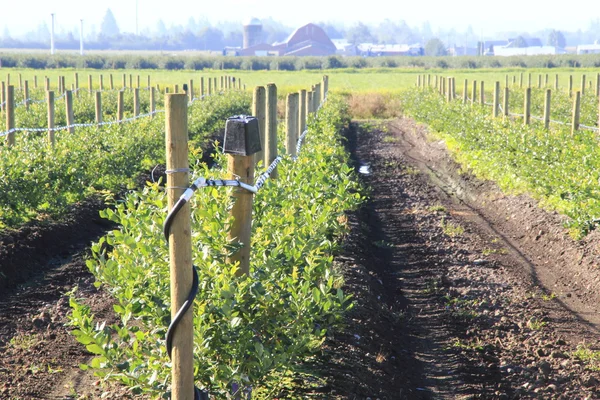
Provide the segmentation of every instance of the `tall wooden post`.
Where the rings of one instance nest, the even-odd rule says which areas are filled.
[[[306,127],[306,118],[307,114],[306,103],[307,92],[306,89],[303,89],[299,91],[299,121],[298,119],[299,127],[299,135],[300,135],[305,131]]]
[[[37,89],[38,87],[38,79],[37,75],[34,75],[34,89]]]
[[[557,74],[555,74],[554,86],[554,90],[557,91],[559,87],[559,75]]]
[[[19,73],[19,89],[22,90],[23,88],[23,84],[22,75],[23,74]]]
[[[421,74],[417,75],[417,83],[416,83],[419,88],[422,86],[421,81],[421,75],[419,75]]]
[[[95,117],[96,123],[100,124],[101,123],[103,122],[102,107],[101,94],[103,93],[100,91],[96,91],[95,94]]]
[[[133,109],[134,117],[137,117],[140,113],[140,109],[139,92],[139,88],[134,88],[133,105]]]
[[[51,90],[50,89],[50,81],[48,77],[45,77],[44,82],[46,92],[47,91]],[[60,94],[60,91],[59,92]]]
[[[130,92],[133,88],[133,78],[132,74],[129,74],[129,86]]]
[[[29,87],[27,79],[26,81],[25,79],[23,88],[24,94],[24,105],[26,110],[30,109],[29,108],[29,100],[30,102],[29,95]]]
[[[572,97],[573,91],[573,76],[571,75],[569,75],[568,90],[569,97]]]
[[[503,113],[504,119],[508,118],[509,116],[509,88],[507,87],[504,88],[503,107]]]
[[[324,75],[322,78],[322,95],[321,102],[325,101],[326,98],[328,94],[329,88],[329,77],[328,75]]]
[[[75,131],[75,127],[71,126],[75,123],[74,121],[73,100],[72,91],[68,89],[65,93],[66,120],[68,126],[70,126],[68,130],[72,135]]]
[[[517,76],[513,75],[512,80],[512,87],[514,88],[516,85],[516,77]]]
[[[531,88],[532,84],[532,74],[530,73],[528,73],[528,82],[527,87],[530,88]]]
[[[127,87],[127,76],[128,75],[124,74],[122,76],[122,89],[126,89]]]
[[[468,80],[466,79],[464,80],[463,93],[463,104],[467,104],[468,96]]]
[[[222,74],[220,77],[220,85],[219,87],[221,92],[224,92],[225,91],[224,82],[224,77]]]
[[[90,75],[92,74],[88,75],[88,92],[91,93],[92,93],[93,86],[92,83],[92,75]]]
[[[114,90],[114,82],[113,75],[111,74],[109,74],[109,84],[110,90]]]
[[[507,73],[505,76],[505,87],[508,87],[509,85],[509,76]]]
[[[545,94],[544,113],[544,127],[547,131],[548,130],[550,126],[551,112],[551,89],[547,89]]]
[[[581,78],[581,85],[580,96],[583,97],[585,92],[586,82],[586,76],[584,73]]]
[[[124,114],[124,92],[125,91],[121,90],[118,92],[117,103],[117,121],[119,121],[123,120]]]
[[[275,159],[278,156],[277,151],[277,86],[273,83],[268,83],[266,89],[266,117],[264,163],[265,167],[268,167]],[[277,168],[271,174],[271,179],[275,179],[278,177]]]
[[[200,97],[202,98],[205,94],[204,77],[201,77],[200,80]]]
[[[1,89],[0,98],[0,111],[4,111],[6,107],[6,85],[5,81],[2,81],[0,84],[0,91]]]
[[[55,112],[54,105],[54,91],[46,91],[47,109],[48,133],[48,141],[52,148],[55,144],[54,119]]]
[[[580,120],[580,110],[581,96],[581,92],[576,90],[573,103],[572,120],[572,126],[571,133],[573,134],[577,131],[579,130]]]
[[[214,92],[216,95],[219,91],[217,87],[217,77],[214,77],[213,80],[213,86]]]
[[[600,95],[600,73],[597,73],[596,81],[596,85],[595,92],[596,97],[599,97]]]
[[[212,78],[208,78],[208,95],[211,96],[213,91],[212,89],[213,83],[213,82]]]
[[[194,92],[193,79],[190,79],[189,81],[188,88],[188,92],[189,102],[192,102],[194,98]]]
[[[264,160],[264,150],[266,141],[265,137],[266,135],[265,131],[266,127],[266,92],[264,86],[258,86],[254,88],[253,96],[252,111],[253,116],[257,118],[259,126],[259,134],[261,146],[261,150],[254,154],[254,162],[257,163]],[[209,80],[209,87],[210,85],[210,78]]]
[[[299,110],[298,106],[299,100],[299,93],[291,93],[287,95],[286,104],[286,149],[287,153],[294,157],[296,156],[296,145],[298,138],[298,122]]]
[[[542,74],[538,74],[538,88],[541,88],[542,86]]]
[[[434,78],[435,78],[434,81],[434,88],[436,88],[437,89],[439,84],[438,81],[439,77],[438,79],[438,75],[435,75]]]
[[[544,86],[547,87],[549,82],[549,76],[546,72],[545,77],[545,81]]]
[[[78,74],[76,71],[74,74],[74,80],[75,90],[78,91],[79,87],[79,79]]]
[[[149,74],[147,77],[147,89],[150,90],[151,86],[151,77]]]
[[[307,117],[307,119],[309,115],[313,113],[313,108],[312,110],[313,104],[313,97],[314,93],[311,89],[310,91],[307,91],[306,103],[306,107]]]
[[[66,89],[65,90],[63,83],[62,76],[59,76],[58,79],[58,89],[59,93],[63,94]]]
[[[136,86],[139,90],[141,86],[140,83],[140,75],[137,75],[136,78]]]
[[[5,108],[6,122],[6,131],[10,131],[11,129],[15,128],[15,110],[14,89],[14,85],[7,85],[5,98],[6,98]],[[15,143],[15,132],[9,132],[7,136],[6,142],[8,146],[13,146]]]
[[[525,89],[524,102],[524,125],[529,125],[530,123],[531,111],[531,88],[527,88]]]
[[[104,83],[103,76],[101,73],[99,76],[99,87],[100,91],[103,91],[104,89]]]
[[[477,81],[475,80],[473,80],[471,98],[471,106],[472,106],[476,103],[477,91]]]
[[[523,88],[523,72],[520,72],[519,85],[520,88]]]
[[[484,81],[481,81],[480,84],[480,104],[483,106],[485,103],[485,96],[484,85]]]
[[[499,114],[499,108],[500,102],[499,104],[500,90],[500,82],[496,80],[495,84],[493,98],[493,116],[494,118],[498,118]]]
[[[175,204],[189,185],[187,106],[187,97],[183,94],[170,94],[165,97],[166,152],[167,178],[168,209],[172,210]],[[171,318],[173,319],[186,300],[191,290],[193,277],[191,226],[191,215],[189,203],[185,203],[174,218],[169,233],[170,286],[171,300]],[[193,304],[180,321],[174,332],[172,344],[171,399],[176,400],[194,400],[193,331]]]
[[[151,115],[151,119],[152,117],[153,119],[156,106],[155,105],[155,96],[154,87],[149,87],[149,94],[150,98],[149,103],[149,111]]]

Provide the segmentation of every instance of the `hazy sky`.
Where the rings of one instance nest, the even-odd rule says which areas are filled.
[[[147,28],[154,29],[158,20],[162,18],[166,25],[177,24],[185,25],[191,15],[196,19],[205,18],[213,22],[229,20],[242,21],[247,15],[262,18],[271,17],[293,27],[310,22],[341,22],[348,27],[359,21],[369,24],[380,22],[387,18],[391,20],[404,20],[411,26],[419,26],[428,19],[435,33],[438,28],[447,29],[453,27],[461,33],[470,24],[477,34],[492,35],[496,32],[513,30],[527,32],[548,28],[572,31],[587,28],[591,19],[600,18],[600,7],[597,0],[544,1],[530,0],[475,1],[471,0],[427,0],[419,1],[379,0],[360,1],[316,0],[289,1],[283,0],[262,0],[258,1],[224,0],[203,1],[175,0],[166,1],[150,0],[137,0],[140,32]],[[112,10],[122,31],[135,32],[136,0],[102,0],[98,1],[80,0],[0,0],[0,4],[10,1],[10,12],[0,14],[0,34],[6,27],[16,35],[35,29],[39,23],[45,21],[50,25],[50,13],[56,13],[56,31],[70,30],[78,26],[80,18],[84,20],[84,27],[89,30],[93,24],[98,29],[107,8]]]

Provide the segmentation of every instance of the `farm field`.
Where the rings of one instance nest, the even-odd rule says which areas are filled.
[[[532,398],[596,398],[600,393],[599,290],[597,135],[593,130],[570,131],[571,96],[555,92],[552,118],[566,122],[546,130],[539,120],[524,128],[519,116],[492,118],[490,105],[462,104],[462,80],[485,82],[488,102],[494,82],[531,72],[533,86],[539,73],[557,73],[563,91],[572,73],[575,90],[583,72],[595,83],[597,69],[412,71],[382,70],[298,72],[230,71],[247,85],[246,91],[230,90],[189,104],[190,160],[197,175],[227,180],[225,156],[211,144],[215,138],[222,144],[225,117],[250,112],[253,86],[276,82],[278,91],[278,151],[283,157],[276,174],[255,196],[250,276],[237,276],[228,259],[236,250],[227,237],[234,192],[224,188],[199,189],[191,203],[194,258],[199,266],[200,291],[195,316],[195,381],[215,398],[232,398],[239,387],[254,398],[379,399]],[[73,135],[58,131],[55,145],[62,157],[48,158],[45,103],[17,107],[16,126],[40,128],[42,133],[15,132],[16,145],[0,147],[5,200],[1,200],[0,269],[25,272],[0,281],[7,288],[0,298],[0,398],[157,398],[169,390],[170,373],[164,340],[169,317],[168,250],[161,232],[166,213],[164,150],[165,113],[104,127],[77,127]],[[326,72],[331,93],[321,109],[308,119],[308,130],[297,159],[286,144],[285,95],[317,83]],[[114,70],[116,83],[129,72],[164,88],[223,74],[228,71],[176,72]],[[456,77],[457,99],[450,102],[434,88],[415,88],[417,75]],[[581,123],[597,129],[598,105],[592,88],[582,102]],[[76,120],[94,125],[93,97],[80,92]],[[511,113],[522,113],[523,89],[515,87],[510,99]],[[114,92],[106,92],[104,120],[114,120],[116,111]],[[4,69],[14,83],[41,71]],[[75,71],[45,70],[53,83],[63,74],[68,87]],[[533,89],[533,115],[541,115],[543,89]],[[125,117],[132,117],[134,108],[130,90],[125,93]],[[79,70],[80,87],[86,88],[88,71]],[[395,118],[376,119],[379,106]],[[64,111],[57,113],[57,125],[67,124]],[[140,113],[151,111],[145,96]],[[156,109],[167,107],[160,98]]]

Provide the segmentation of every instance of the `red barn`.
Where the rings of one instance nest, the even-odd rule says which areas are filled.
[[[262,55],[272,55],[319,56],[332,55],[336,54],[336,47],[324,30],[315,24],[310,23],[297,29],[283,42],[271,45],[267,44],[260,44],[246,48],[241,50],[239,54],[243,56]]]

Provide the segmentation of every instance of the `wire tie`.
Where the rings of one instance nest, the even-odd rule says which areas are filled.
[[[173,186],[169,186],[164,188],[167,190],[172,190],[176,189],[187,190],[188,188],[189,187]]]
[[[183,173],[189,173],[190,171],[190,169],[188,168],[178,168],[180,169],[166,170],[165,172],[166,174]]]

